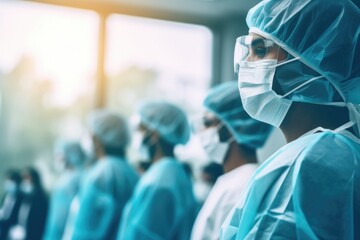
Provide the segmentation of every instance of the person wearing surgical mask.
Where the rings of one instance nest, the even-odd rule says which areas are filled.
[[[186,115],[180,108],[172,104],[165,102],[149,102],[140,106],[139,113],[139,120],[138,131],[141,136],[141,144],[140,148],[148,154],[145,154],[151,163],[151,167],[144,174],[137,185],[133,195],[127,205],[123,215],[118,237],[119,240],[160,239],[188,240],[196,213],[196,202],[193,193],[191,180],[181,163],[177,160],[174,154],[174,147],[179,144],[184,144],[188,141],[190,134],[190,130]]]
[[[54,153],[54,164],[57,170],[61,175],[55,187],[52,192],[49,213],[46,228],[44,239],[52,240],[53,239],[62,239],[65,229],[69,214],[70,214],[71,204],[77,194],[78,194],[80,182],[83,175],[83,167],[85,160],[85,155],[79,143],[74,141],[66,141],[62,140],[57,142]]]
[[[196,220],[192,232],[192,239],[197,240],[206,240],[219,239],[220,235],[221,226],[227,216],[235,205],[237,200],[241,197],[244,189],[251,176],[258,167],[257,150],[263,146],[268,138],[273,128],[271,125],[253,119],[247,114],[242,105],[236,81],[231,81],[223,83],[212,88],[205,99],[204,104],[206,111],[201,119],[193,124],[195,134],[202,144],[209,158],[222,165],[224,170],[225,174],[219,177],[202,207]]]
[[[224,173],[222,164],[220,164],[215,162],[211,162],[201,167],[200,176],[199,180],[195,181],[194,188],[193,186],[194,193],[199,205],[200,209],[207,198],[211,190],[219,177]]]
[[[237,38],[234,58],[235,70],[238,74],[238,83],[244,109],[254,118],[280,128],[284,134],[288,143],[265,161],[256,172],[245,189],[244,193],[223,225],[221,239],[360,239],[360,112],[360,43],[360,10],[349,0],[306,1],[288,0],[263,0],[249,11],[246,20],[249,27],[249,35]]]
[[[1,202],[0,209],[0,240],[6,240],[8,236],[8,232],[11,227],[16,223],[19,210],[23,197],[23,195],[19,188],[21,180],[21,176],[19,171],[12,169],[6,170],[4,184],[5,194]]]
[[[89,147],[86,152],[92,156],[96,161],[86,173],[80,186],[80,190],[78,198],[78,204],[79,208],[74,220],[73,229],[66,231],[64,239],[84,240],[115,239],[121,214],[126,203],[132,194],[135,186],[138,180],[138,174],[128,162],[126,158],[126,150],[130,140],[127,122],[124,117],[119,114],[104,110],[97,110],[90,113],[87,120],[87,126],[89,130]]]
[[[24,196],[19,209],[16,225],[13,226],[9,231],[8,238],[16,240],[42,240],[48,211],[48,198],[47,194],[44,189],[39,172],[35,168],[31,167],[27,167],[22,170],[22,181],[20,185],[20,189],[23,195]]]

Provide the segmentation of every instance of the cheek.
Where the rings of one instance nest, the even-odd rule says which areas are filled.
[[[279,63],[280,62],[285,60],[288,59],[288,53],[286,51],[279,47],[271,47],[273,48],[269,48],[266,57],[268,59],[277,59]]]
[[[288,59],[288,53],[282,49],[279,49],[278,56],[278,61],[283,61],[287,59]]]

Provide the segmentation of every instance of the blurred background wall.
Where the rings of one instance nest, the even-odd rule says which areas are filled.
[[[136,110],[137,103],[151,99],[164,99],[178,104],[186,110],[190,119],[202,113],[202,101],[210,87],[221,82],[234,80],[233,69],[233,51],[236,37],[248,33],[245,21],[246,13],[250,7],[256,4],[258,0],[186,0],[182,1],[168,0],[108,0],[74,1],[60,0],[16,1],[0,1],[0,130],[1,134],[0,155],[0,174],[10,167],[20,168],[29,165],[34,165],[42,172],[47,188],[51,187],[54,171],[52,165],[52,155],[54,142],[60,138],[80,139],[83,134],[86,114],[94,108],[106,108],[123,113],[130,118]],[[196,141],[192,140],[189,145],[178,149],[178,154],[186,161],[193,161],[195,167],[206,161],[205,157]],[[262,161],[284,143],[283,135],[276,130],[269,142],[258,154]]]

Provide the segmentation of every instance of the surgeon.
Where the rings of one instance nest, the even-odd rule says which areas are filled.
[[[88,120],[88,124],[91,140],[91,151],[96,162],[86,175],[81,187],[79,198],[79,209],[75,220],[73,232],[70,239],[83,240],[115,239],[121,214],[126,203],[130,197],[138,180],[138,176],[134,169],[130,166],[126,159],[125,154],[126,148],[129,142],[129,135],[127,122],[122,116],[103,110],[98,110],[90,114]]]
[[[238,203],[223,226],[221,239],[360,239],[360,145],[359,132],[360,116],[359,112],[360,94],[360,11],[350,0],[308,0],[304,1],[290,0],[264,0],[249,11],[246,21],[249,27],[249,35],[236,39],[235,56],[235,68],[238,72],[238,85],[244,108],[252,117],[280,128],[284,134],[288,143],[261,165],[251,179]]]
[[[142,151],[147,151],[148,157],[152,163],[151,166],[142,177],[138,184],[132,197],[127,206],[123,216],[118,239],[125,240],[136,240],[141,239],[154,240],[166,239],[189,240],[191,230],[196,214],[196,204],[192,189],[191,181],[183,166],[174,156],[174,147],[179,144],[184,144],[188,141],[190,134],[190,128],[185,113],[179,108],[172,104],[164,102],[149,102],[141,106],[139,110],[139,123],[138,132],[142,137]]]
[[[270,125],[251,118],[243,108],[240,97],[236,81],[231,81],[220,84],[211,89],[204,101],[204,105],[206,110],[200,122],[194,124],[194,128],[195,132],[202,144],[209,157],[218,163],[222,164],[225,174],[219,177],[206,200],[195,222],[192,232],[192,240],[206,240],[219,239],[222,224],[242,194],[243,189],[258,166],[258,161],[256,151],[264,145],[270,134],[273,127]]]
[[[62,239],[69,214],[70,207],[71,203],[78,192],[81,179],[83,175],[83,167],[85,160],[85,155],[79,143],[71,141],[61,141],[56,144],[54,160],[55,160],[55,165],[58,171],[61,172],[61,176],[51,195],[49,214],[47,220],[46,230],[44,239]]]
[[[210,161],[212,162],[210,162],[201,167],[199,176],[200,174],[199,180],[195,181],[194,188],[194,194],[196,199],[198,203],[199,209],[201,208],[210,193],[211,190],[219,177],[224,174],[223,165],[219,163]]]

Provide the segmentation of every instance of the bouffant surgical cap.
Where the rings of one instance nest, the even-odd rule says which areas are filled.
[[[126,147],[129,142],[130,138],[128,126],[127,121],[121,115],[106,111],[107,110],[96,110],[89,115],[88,120],[88,125],[90,130],[100,141],[104,146],[109,147],[118,148],[122,148]]]
[[[350,0],[264,0],[250,10],[247,17],[247,23],[251,32],[256,33],[266,38],[272,39],[276,43],[295,57],[299,57],[302,62],[323,76],[335,86],[346,102],[360,104],[360,42],[359,38],[360,34],[360,11]]]
[[[211,89],[204,101],[204,106],[210,111],[215,114],[217,118],[223,122],[231,132],[237,143],[242,144],[254,149],[258,148],[263,146],[271,132],[272,126],[254,119],[247,114],[242,105],[237,83],[236,81],[232,81],[223,83]]]
[[[85,154],[79,142],[62,140],[58,141],[55,147],[55,152],[58,153],[62,154],[65,161],[69,166],[76,167],[82,167],[85,162],[85,158],[86,160]]]
[[[185,144],[189,140],[190,134],[190,129],[188,121],[186,116],[184,112],[178,107],[170,103],[164,102],[149,102],[142,105],[139,110],[139,115],[141,123],[145,125],[148,128],[159,133],[162,138],[168,142],[175,145],[178,144]]]

